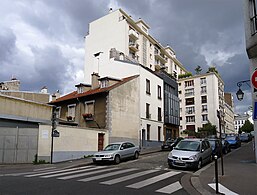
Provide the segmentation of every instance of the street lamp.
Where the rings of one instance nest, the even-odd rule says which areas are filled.
[[[236,93],[237,98],[239,101],[243,100],[244,94],[245,93],[241,90],[240,86],[241,87],[243,83],[246,83],[249,87],[251,86],[247,83],[251,80],[243,80],[245,81],[241,81],[237,83],[237,85],[239,88],[237,92]]]

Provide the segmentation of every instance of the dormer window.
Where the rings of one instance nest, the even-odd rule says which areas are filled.
[[[101,88],[104,88],[109,86],[109,84],[108,80],[102,80],[101,83]]]

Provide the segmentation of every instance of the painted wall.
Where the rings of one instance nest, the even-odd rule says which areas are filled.
[[[125,141],[131,141],[138,146],[139,142],[140,118],[140,110],[139,103],[140,99],[139,92],[139,83],[140,81],[138,77],[110,91],[108,101],[110,105],[108,109],[107,115],[110,119],[109,124],[110,138],[110,142]]]
[[[91,129],[79,128],[67,126],[58,126],[57,129],[60,133],[60,137],[54,137],[53,162],[58,162],[82,158],[85,156],[91,155],[97,151],[98,151],[98,133],[104,133],[104,146],[108,145],[108,132],[104,129]],[[50,161],[51,151],[51,126],[47,125],[39,125],[38,148],[38,158],[42,160]]]

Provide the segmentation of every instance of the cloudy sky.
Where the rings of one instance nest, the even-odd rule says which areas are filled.
[[[197,65],[202,66],[203,72],[207,71],[208,66],[216,66],[225,83],[225,91],[233,93],[236,112],[241,113],[247,110],[251,102],[250,88],[243,84],[242,89],[246,94],[244,100],[240,102],[236,99],[237,81],[249,80],[249,62],[245,50],[245,44],[242,0],[139,0],[33,0],[0,0],[0,81],[6,81],[14,77],[21,81],[21,90],[39,91],[43,86],[47,86],[50,93],[54,92],[58,89],[64,94],[74,90],[74,85],[84,81],[84,58],[85,54],[84,45],[84,37],[88,31],[88,23],[107,14],[110,7],[114,9],[122,8],[135,20],[142,18],[151,28],[149,33],[165,46],[169,44],[176,52],[177,57],[192,74]]]

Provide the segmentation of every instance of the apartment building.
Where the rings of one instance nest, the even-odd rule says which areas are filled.
[[[186,70],[176,57],[175,51],[169,46],[163,46],[154,38],[149,34],[150,27],[143,19],[135,20],[121,9],[115,11],[111,11],[106,15],[94,21],[89,24],[89,32],[85,39],[85,48],[86,52],[85,67],[85,78],[86,82],[89,82],[90,74],[93,72],[98,72],[101,76],[103,72],[103,67],[110,63],[110,57],[109,57],[111,49],[114,49],[120,52],[121,58],[125,58],[123,56],[128,56],[127,60],[133,63],[138,63],[154,71],[162,68],[177,79],[179,74],[183,74],[187,72]]]
[[[256,72],[257,66],[257,4],[256,0],[245,0],[243,1],[244,11],[245,34],[246,44],[246,49],[250,63],[250,75],[253,75],[254,72]],[[257,98],[255,94],[257,92],[255,92],[257,88],[256,83],[256,77],[254,78],[249,78],[255,80],[255,87],[252,83],[252,91],[253,105],[254,113],[256,113],[256,106]],[[255,159],[257,163],[257,144],[255,144],[255,150],[254,148],[255,154]],[[256,135],[256,121],[254,121],[254,129]],[[255,143],[257,143],[257,136],[255,136]]]
[[[222,132],[224,132],[224,83],[218,74],[214,72],[209,72],[211,73],[202,74],[180,79],[178,85],[180,104],[180,131],[188,130],[198,132],[198,128],[200,128],[209,121],[214,125],[216,125],[218,132],[219,122],[217,115],[217,110],[219,110],[221,114],[221,120]]]
[[[238,133],[239,129],[244,125],[247,120],[251,123],[254,124],[254,122],[252,116],[253,112],[252,114],[252,110],[248,110],[248,111],[242,114],[235,114],[234,119],[234,125],[235,133]]]
[[[224,117],[225,133],[228,134],[235,133],[234,122],[234,104],[233,97],[231,93],[224,93],[224,98],[225,102],[224,106],[225,106],[224,113]]]

